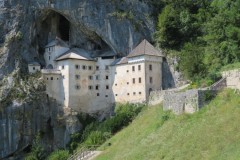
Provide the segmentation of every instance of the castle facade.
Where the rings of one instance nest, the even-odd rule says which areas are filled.
[[[147,101],[151,91],[156,90],[160,90],[162,87],[162,66],[163,54],[152,46],[147,40],[143,40],[127,57],[119,57],[114,53],[110,51],[106,52],[92,53],[89,51],[78,48],[74,48],[70,49],[66,43],[59,39],[56,39],[48,44],[45,48],[44,56],[47,68],[42,70],[43,77],[46,82],[47,91],[46,91],[48,96],[56,100],[61,105],[79,112],[93,113],[113,106],[117,102],[124,103],[128,102],[133,103],[139,103]]]

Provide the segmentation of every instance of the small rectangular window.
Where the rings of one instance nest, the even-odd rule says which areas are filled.
[[[117,84],[114,85],[117,86]]]
[[[96,70],[99,70],[99,66],[96,66]]]
[[[88,66],[88,70],[92,70],[92,66]]]
[[[149,81],[151,84],[153,80],[152,81],[152,77],[151,78],[150,76]]]
[[[135,84],[135,78],[132,79],[133,84]]]
[[[50,55],[49,57],[49,61],[51,59]]]
[[[110,77],[106,76],[106,80],[110,79],[108,78]]]
[[[130,93],[127,93],[127,95],[130,95]]]
[[[99,90],[99,86],[97,84],[95,87],[96,90]]]
[[[88,86],[89,90],[92,90],[92,86]]]
[[[108,95],[105,95],[105,97],[108,97]]]
[[[96,80],[99,80],[99,75],[96,75],[95,79],[96,77]]]
[[[89,76],[89,80],[92,80],[94,78],[91,76]]]
[[[106,87],[107,91],[109,88],[109,86],[107,84]]]
[[[77,85],[74,87],[78,90],[81,88],[79,87],[81,86]]]
[[[75,75],[76,80],[77,79],[80,79],[80,75]]]
[[[141,95],[141,92],[139,92],[139,95]]]
[[[138,69],[140,72],[141,68],[141,65],[138,65]]]
[[[133,92],[133,95],[136,95],[136,92]]]
[[[115,96],[118,96],[118,94],[115,94]]]
[[[62,69],[64,69],[64,65],[62,65]]]
[[[139,83],[141,83],[141,78],[139,78]]]
[[[127,85],[129,85],[129,82],[127,82]]]
[[[152,65],[150,63],[149,68],[149,70],[152,71]]]
[[[98,94],[97,92],[97,96],[100,96],[99,92]]]
[[[51,80],[53,80],[53,77],[51,77]]]
[[[132,70],[134,73],[135,69],[135,66],[132,66]]]
[[[85,70],[86,68],[85,64],[84,66],[83,64],[82,69]]]
[[[33,67],[33,70],[35,70],[35,67]]]
[[[130,70],[125,71],[128,73],[129,71]]]
[[[79,69],[79,65],[75,65],[75,68],[78,69]]]

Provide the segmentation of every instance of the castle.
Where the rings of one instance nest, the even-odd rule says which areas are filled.
[[[44,79],[46,83],[46,91],[48,96],[56,100],[61,105],[64,107],[70,108],[76,111],[91,113],[110,108],[117,102],[124,103],[128,102],[133,103],[139,103],[147,101],[151,91],[156,90],[162,90],[162,68],[163,54],[152,46],[147,40],[143,40],[136,48],[132,50],[128,56],[124,57],[118,57],[114,52],[106,52],[103,54],[95,54],[83,49],[75,48],[70,49],[66,43],[60,39],[56,39],[45,46],[44,58],[47,68],[41,70]]]

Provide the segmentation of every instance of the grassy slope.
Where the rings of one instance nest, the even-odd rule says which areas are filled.
[[[102,147],[107,149],[101,155],[95,159],[100,160],[152,160],[156,159],[175,160],[179,159],[184,160],[198,160],[202,159],[205,160],[210,159],[223,160],[240,159],[240,96],[235,94],[230,90],[226,90],[221,93],[206,107],[199,112],[192,115],[187,115],[175,116],[171,115],[169,119],[163,123],[162,115],[167,114],[162,111],[161,106],[150,107],[141,113],[132,124],[117,134],[104,145],[111,143],[111,147]]]

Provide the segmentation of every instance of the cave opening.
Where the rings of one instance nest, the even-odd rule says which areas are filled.
[[[113,52],[111,48],[99,35],[92,31],[87,28],[85,28],[81,25],[76,24],[72,21],[70,17],[54,10],[46,10],[40,18],[38,22],[39,26],[39,30],[37,32],[37,38],[39,46],[40,46],[38,50],[41,55],[43,55],[45,51],[45,46],[49,43],[56,39],[57,37],[61,39],[66,42],[69,46],[71,48],[73,47],[80,48],[91,51],[96,55],[111,51]]]
[[[58,25],[59,35],[61,39],[65,41],[69,41],[70,33],[70,22],[64,17],[65,16],[59,15],[59,20]]]

